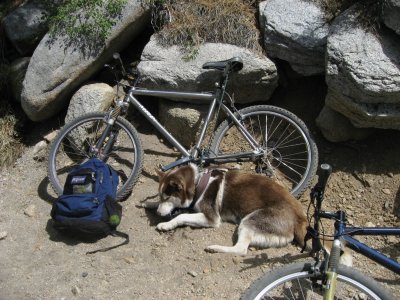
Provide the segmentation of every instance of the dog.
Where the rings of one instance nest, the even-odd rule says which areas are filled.
[[[141,206],[157,209],[157,214],[166,218],[177,209],[191,209],[194,213],[183,213],[166,222],[159,223],[155,228],[160,231],[170,231],[180,226],[203,227],[219,227],[222,221],[239,224],[238,229],[238,239],[234,246],[228,246],[214,245],[208,246],[205,250],[212,253],[219,252],[246,255],[249,246],[254,246],[259,248],[282,247],[294,242],[303,247],[308,224],[307,219],[300,202],[296,199],[282,186],[267,177],[262,175],[246,173],[242,171],[221,168],[209,169],[200,172],[196,165],[190,164],[165,172],[157,171],[159,178],[159,191],[160,201],[156,203],[148,203]]]

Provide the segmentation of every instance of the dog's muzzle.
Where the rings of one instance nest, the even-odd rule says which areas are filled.
[[[161,202],[158,207],[157,212],[158,215],[162,216],[166,216],[170,214],[172,214],[171,213],[175,207],[174,206],[171,202]]]

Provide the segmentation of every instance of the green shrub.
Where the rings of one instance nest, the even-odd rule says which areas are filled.
[[[61,34],[66,36],[73,42],[99,43],[104,42],[109,35],[112,27],[121,13],[123,7],[127,2],[127,0],[62,0],[58,1],[48,0],[44,0],[48,6],[49,12],[48,20],[50,31],[53,37]]]

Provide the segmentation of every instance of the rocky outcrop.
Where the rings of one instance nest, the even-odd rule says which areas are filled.
[[[398,34],[400,35],[400,1],[398,0],[385,0],[383,3],[382,14],[382,18],[385,25],[393,30]]]
[[[357,127],[366,127],[400,129],[400,37],[388,30],[382,30],[376,33],[368,31],[358,24],[356,17],[357,7],[353,7],[337,18],[332,25],[327,45],[327,59],[326,80],[328,87],[328,93],[326,97],[326,105],[349,118],[353,125]]]
[[[326,17],[321,8],[311,1],[301,0],[269,0],[260,3],[260,14],[261,26],[264,33],[264,45],[268,56],[275,57],[287,61],[296,72],[306,76],[318,74],[323,74],[325,70],[325,54],[326,40],[329,29],[326,19]]]
[[[215,81],[217,83],[221,72],[212,70],[208,71],[202,69],[203,64],[210,61],[216,61],[229,59],[235,56],[239,56],[243,59],[244,67],[240,72],[231,75],[228,91],[238,103],[249,103],[268,100],[276,87],[278,79],[276,67],[268,58],[260,56],[246,49],[231,45],[225,44],[207,43],[199,47],[197,56],[191,60],[185,59],[179,46],[163,47],[157,42],[157,38],[154,35],[142,52],[141,61],[137,67],[141,75],[141,86],[159,89],[186,91],[215,91]]]
[[[129,0],[125,7],[123,8],[121,16],[113,27],[109,36],[103,45],[95,45],[99,47],[91,48],[91,45],[79,44],[71,45],[65,36],[58,36],[53,38],[48,34],[44,37],[36,49],[31,59],[23,84],[23,89],[21,99],[22,107],[30,119],[34,121],[40,121],[49,118],[67,106],[70,97],[77,87],[87,80],[100,69],[111,57],[113,52],[121,50],[136,36],[140,34],[144,27],[148,23],[149,11],[143,7],[139,1],[133,0]]]
[[[48,13],[42,0],[31,0],[13,11],[4,18],[2,24],[8,38],[19,53],[23,55],[31,54],[35,48],[47,31],[47,27],[43,17]]]
[[[257,54],[243,48],[227,44],[207,43],[199,46],[196,56],[187,58],[178,46],[166,47],[159,43],[155,34],[142,51],[138,69],[142,76],[141,86],[147,88],[198,92],[215,90],[215,84],[219,78],[219,71],[201,69],[205,62],[223,60],[239,55],[244,61],[244,69],[231,75],[228,93],[233,96],[236,103],[247,104],[268,101],[278,84],[277,68],[270,58],[287,61],[293,70],[296,76],[326,75],[327,92],[325,106],[317,120],[317,124],[326,138],[332,141],[362,138],[372,128],[400,129],[400,4],[398,0],[383,0],[380,29],[374,32],[364,29],[355,15],[359,13],[357,4],[342,13],[329,25],[324,12],[313,0],[268,0],[259,3],[259,21],[263,36],[263,42],[267,55]],[[66,36],[52,37],[47,33],[34,52],[27,67],[29,58],[13,62],[11,71],[13,93],[30,119],[39,121],[49,118],[68,106],[71,97],[81,85],[89,81],[110,58],[113,52],[122,50],[140,34],[149,23],[149,9],[142,6],[141,1],[129,0],[105,44],[72,43]],[[181,138],[186,146],[193,142],[189,137],[196,136],[201,117],[207,106],[199,105],[192,99],[170,99],[169,100],[187,101],[187,104],[165,101],[160,101],[161,121],[177,136],[186,129],[193,131]],[[5,18],[3,25],[9,38],[19,51],[33,51],[18,36],[29,33],[34,46],[40,31],[37,23],[31,22],[42,8],[39,0],[29,0]],[[73,97],[67,117],[67,121],[84,111],[102,110],[95,101],[92,105],[87,99],[110,97],[108,88],[100,87],[97,95],[92,86],[85,86]],[[36,10],[28,5],[38,5]]]
[[[104,83],[92,83],[83,86],[73,95],[69,104],[66,117],[65,118],[65,122],[68,122],[86,113],[106,111],[111,105],[116,94],[112,87]]]

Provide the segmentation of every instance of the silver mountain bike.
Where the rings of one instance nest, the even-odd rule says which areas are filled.
[[[318,160],[318,153],[316,145],[306,126],[296,115],[282,108],[266,105],[255,105],[238,110],[226,90],[230,75],[241,70],[244,66],[240,57],[234,57],[228,60],[204,63],[203,69],[220,73],[220,80],[215,83],[215,92],[186,92],[145,89],[139,87],[140,75],[131,80],[133,74],[126,72],[118,53],[113,55],[117,62],[113,68],[117,74],[117,83],[125,88],[124,97],[116,101],[115,105],[108,113],[88,113],[64,125],[51,145],[48,164],[48,177],[56,194],[62,194],[64,182],[69,171],[77,165],[92,157],[97,157],[105,161],[117,170],[120,177],[120,183],[117,194],[119,201],[128,196],[141,172],[143,163],[143,148],[138,132],[124,116],[127,114],[129,106],[133,105],[166,140],[181,153],[181,158],[160,168],[165,171],[184,164],[193,163],[202,167],[212,164],[234,164],[244,170],[265,174],[275,179],[288,188],[295,197],[301,195],[308,186],[316,172]],[[187,150],[139,101],[140,96],[160,98],[191,99],[209,104],[209,109],[202,126],[198,139],[193,148]],[[215,127],[207,144],[203,146],[208,129],[222,111],[225,115],[225,120]],[[129,85],[123,84],[120,78],[128,80]]]

